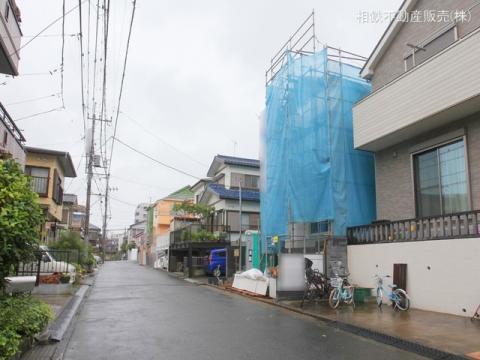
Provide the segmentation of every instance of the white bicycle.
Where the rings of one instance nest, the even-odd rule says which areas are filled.
[[[410,300],[408,295],[405,290],[398,288],[394,284],[389,286],[392,290],[386,291],[383,285],[383,278],[391,276],[389,275],[382,277],[377,274],[375,275],[376,283],[376,299],[378,307],[381,308],[383,301],[384,293],[392,302],[393,308],[403,311],[407,311],[410,306]]]

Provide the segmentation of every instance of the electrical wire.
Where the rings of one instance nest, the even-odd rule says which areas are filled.
[[[17,53],[22,49],[24,48],[37,38],[45,31],[55,24],[59,21],[63,19],[64,17],[65,16],[69,14],[78,8],[81,8],[81,4],[87,0],[79,0],[79,5],[76,6],[72,8],[63,15],[57,18],[41,30],[38,34],[34,35],[31,39],[21,46],[13,51],[13,52],[8,55],[11,56]]]
[[[170,144],[161,138],[153,132],[148,130],[142,125],[127,114],[125,112],[121,111],[121,112],[124,116],[135,124],[140,128],[150,135],[156,139],[169,147],[175,151],[185,156],[191,160],[204,167],[208,167],[209,166],[197,160],[187,153]]]
[[[177,168],[173,166],[167,164],[161,161],[156,159],[145,153],[137,149],[136,149],[117,138],[113,139],[133,151],[157,163],[161,165],[174,171],[182,174],[196,179],[200,181],[201,177],[196,176]]]
[[[115,119],[113,136],[112,137],[113,140],[111,146],[110,154],[110,158],[108,162],[108,175],[110,172],[113,155],[114,146],[116,138],[117,129],[121,103],[123,92],[125,75],[130,45],[132,30],[136,7],[136,0],[133,0],[133,7],[132,11],[127,40],[125,55],[122,74],[119,94]]]
[[[79,0],[79,32],[80,49],[81,73],[81,89],[82,111],[82,115],[83,121],[84,133],[86,136],[86,119],[85,106],[84,83],[84,64],[83,41],[83,36],[82,21],[83,23],[82,14],[82,2],[83,1]]]
[[[65,107],[64,98],[64,59],[65,39],[65,0],[63,0],[62,13],[62,36],[61,57],[61,63],[60,67],[61,81],[61,93],[62,107]]]
[[[66,109],[63,107],[59,107],[57,108],[53,108],[53,109],[41,112],[30,115],[16,119],[15,118],[15,122],[16,122],[31,118],[41,115],[57,111],[60,111]]]
[[[10,106],[27,103],[30,102],[36,101],[53,97],[57,96],[59,94],[53,94],[45,96],[29,99],[16,102],[9,103],[4,106],[10,107],[8,106]]]

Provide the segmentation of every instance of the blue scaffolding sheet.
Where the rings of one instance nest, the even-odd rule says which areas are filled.
[[[374,159],[371,153],[353,149],[352,107],[355,103],[370,93],[370,85],[359,77],[359,68],[328,58],[327,48],[310,56],[286,56],[286,63],[267,86],[266,95],[266,108],[263,122],[261,160],[262,177],[261,190],[261,227],[263,240],[276,235],[288,234],[288,223],[306,223],[324,221],[332,221],[333,235],[344,236],[348,226],[370,223],[376,216],[375,204]]]

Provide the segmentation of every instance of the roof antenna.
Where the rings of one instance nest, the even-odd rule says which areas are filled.
[[[231,140],[233,144],[233,156],[237,156],[237,152],[238,142],[235,140]]]

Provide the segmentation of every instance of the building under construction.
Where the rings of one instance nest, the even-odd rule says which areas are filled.
[[[319,240],[328,237],[344,236],[348,226],[370,223],[375,217],[374,159],[371,153],[353,149],[352,108],[355,103],[370,93],[370,85],[358,75],[365,58],[346,51],[318,44],[315,34],[314,13],[309,17],[274,57],[266,74],[266,107],[263,120],[261,160],[262,178],[261,205],[261,231],[265,246],[308,252],[323,252],[323,243]]]

